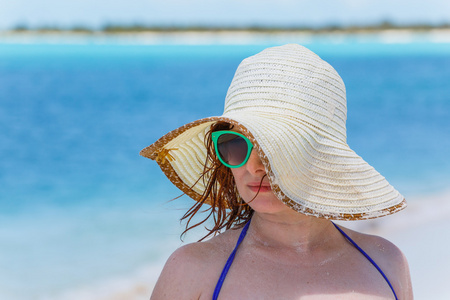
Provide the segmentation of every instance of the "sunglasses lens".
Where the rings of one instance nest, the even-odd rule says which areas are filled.
[[[232,166],[236,166],[242,163],[245,159],[247,155],[248,151],[248,147],[247,143],[243,138],[239,136],[234,134],[226,133],[219,136],[217,143],[218,151],[223,161]]]

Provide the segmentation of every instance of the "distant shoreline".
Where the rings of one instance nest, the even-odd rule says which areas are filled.
[[[90,31],[86,32],[70,30],[27,30],[19,31],[15,30],[5,31],[0,31],[0,44],[54,43],[83,44],[87,43],[92,44],[118,43],[123,44],[180,44],[193,45],[226,44],[230,45],[268,43],[308,43],[316,41],[323,41],[337,43],[348,41],[359,42],[369,42],[374,41],[385,43],[429,42],[434,43],[450,43],[450,28],[416,29],[384,29],[372,30],[359,28],[352,30],[345,29],[321,31],[307,30],[261,30],[239,29],[189,30],[154,30],[132,31]]]
[[[344,32],[348,33],[367,32],[376,32],[386,30],[402,30],[427,31],[437,29],[450,29],[450,23],[433,24],[419,23],[406,24],[402,25],[393,23],[387,20],[380,22],[371,24],[347,25],[332,24],[317,26],[298,25],[286,26],[268,26],[262,25],[240,26],[200,25],[202,24],[192,25],[175,25],[171,26],[163,25],[127,24],[106,24],[96,29],[86,26],[81,25],[69,27],[47,26],[42,26],[30,27],[25,24],[19,24],[7,31],[14,32],[56,32],[91,33],[93,34],[101,32],[106,33],[124,33],[155,32],[163,33],[184,32],[230,32],[277,33],[284,33],[288,32],[297,33],[323,33]]]

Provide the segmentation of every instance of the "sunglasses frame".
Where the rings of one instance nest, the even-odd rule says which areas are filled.
[[[241,167],[246,164],[250,156],[253,146],[251,142],[247,137],[240,133],[232,131],[216,131],[211,133],[211,138],[213,142],[216,154],[216,155],[222,164],[229,168],[237,168]],[[219,152],[218,147],[218,138],[224,134],[232,134],[240,137],[244,139],[247,144],[247,153],[245,158],[243,162],[238,165],[231,165],[225,162],[222,158]]]

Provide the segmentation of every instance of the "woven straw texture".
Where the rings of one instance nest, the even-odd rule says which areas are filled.
[[[225,121],[231,123],[251,140],[265,167],[273,190],[279,199],[298,212],[314,216],[338,220],[350,220],[374,218],[390,214],[403,209],[406,205],[403,196],[397,191],[372,167],[350,149],[346,142],[346,96],[344,83],[336,71],[327,63],[311,51],[299,45],[291,44],[283,46],[270,48],[242,61],[238,68],[228,91],[225,102],[225,110],[222,116],[203,119],[187,124],[167,134],[152,145],[142,150],[141,155],[156,160],[163,171],[174,184],[192,198],[198,200],[204,189],[204,183],[198,180],[203,170],[206,154],[204,135],[215,121]]]

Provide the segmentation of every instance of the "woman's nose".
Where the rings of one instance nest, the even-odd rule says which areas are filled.
[[[262,175],[265,174],[265,169],[263,164],[257,152],[253,149],[251,152],[250,156],[245,166],[249,172],[255,174],[255,175],[262,174]]]

